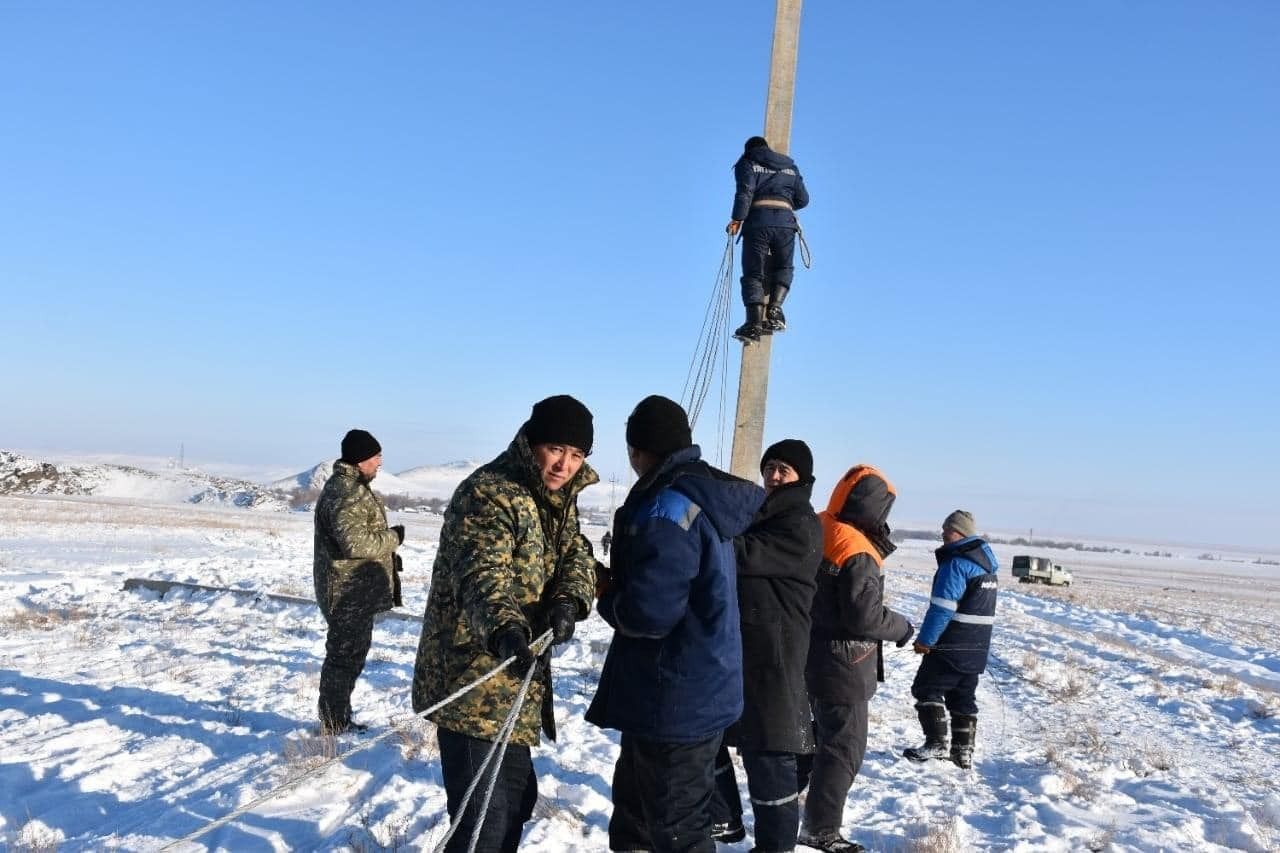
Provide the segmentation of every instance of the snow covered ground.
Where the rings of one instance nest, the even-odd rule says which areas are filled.
[[[158,849],[297,777],[339,750],[392,733],[182,850],[427,849],[448,824],[431,726],[412,719],[408,694],[419,626],[411,619],[381,621],[353,703],[372,734],[329,741],[314,736],[314,706],[324,642],[324,622],[312,606],[228,594],[124,592],[125,578],[145,577],[311,597],[311,517],[306,514],[120,502],[81,497],[0,497],[0,850]],[[899,758],[900,749],[920,739],[908,689],[918,660],[907,650],[887,649],[888,679],[873,702],[868,758],[847,803],[845,831],[873,850],[1280,850],[1280,661],[1280,566],[1241,561],[1071,552],[1053,555],[1076,572],[1070,589],[1019,586],[1004,572],[992,667],[981,683],[977,764],[969,773],[937,761],[925,769]],[[535,751],[542,799],[525,836],[525,850],[606,850],[610,782],[617,738],[582,722],[608,642],[609,629],[594,615],[556,660],[556,704],[562,738]],[[917,624],[925,609],[933,545],[910,540],[888,560],[887,583],[893,604]],[[404,613],[415,616],[424,608],[439,518],[405,513],[396,520],[407,525]],[[996,546],[1005,567],[1017,548]]]

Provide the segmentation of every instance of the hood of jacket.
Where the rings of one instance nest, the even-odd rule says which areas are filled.
[[[836,519],[858,528],[865,533],[875,532],[886,525],[888,516],[896,498],[896,490],[879,470],[870,465],[860,464],[850,469],[835,486],[826,510]]]
[[[672,453],[636,484],[636,488],[646,491],[670,487],[693,500],[707,517],[722,538],[731,539],[741,534],[748,528],[764,500],[764,490],[755,484],[715,468],[702,461],[699,445],[693,445]]]
[[[935,556],[939,565],[943,564],[948,559],[959,556],[976,564],[982,568],[988,573],[996,573],[998,566],[997,560],[987,543],[979,537],[973,536],[942,546],[935,550]]]
[[[789,156],[776,152],[766,146],[758,146],[742,155],[742,159],[758,164],[773,171],[780,171],[784,169],[796,169],[795,162]]]

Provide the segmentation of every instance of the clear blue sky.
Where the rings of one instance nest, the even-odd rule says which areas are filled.
[[[724,239],[735,159],[745,137],[761,131],[773,12],[771,2],[533,3],[73,3],[0,1],[0,285],[6,321],[0,351],[8,376],[0,418],[0,446],[164,454],[297,468],[334,455],[341,432],[358,423],[382,438],[389,469],[498,453],[538,397],[572,392],[596,412],[598,468],[624,478],[623,423],[634,402],[652,391],[679,397]],[[1280,7],[1276,2],[863,3],[808,0],[803,22],[791,149],[813,194],[803,219],[816,264],[797,273],[786,334],[775,343],[766,441],[801,436],[816,450],[819,503],[848,464],[877,462],[900,487],[899,520],[932,521],[957,505],[973,509],[983,526],[1280,546],[1277,288],[1280,283]],[[715,454],[714,414],[704,416],[696,437]]]

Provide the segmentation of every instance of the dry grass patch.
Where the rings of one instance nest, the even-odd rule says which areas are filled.
[[[286,778],[291,779],[334,759],[338,754],[338,744],[335,736],[322,734],[320,735],[304,735],[286,742],[283,751],[286,770]]]
[[[966,845],[960,835],[958,822],[952,818],[944,821],[927,824],[917,829],[917,837],[909,840],[908,850],[912,853],[967,853],[970,847]]]
[[[378,825],[374,825],[370,810],[366,807],[360,814],[360,829],[348,831],[346,842],[349,848],[355,853],[397,853],[418,849],[409,843],[407,836],[411,821],[408,817],[391,818]]]
[[[1243,695],[1243,686],[1238,679],[1228,676],[1206,676],[1201,681],[1201,686],[1208,691],[1230,698],[1236,698]]]
[[[43,631],[56,630],[84,620],[92,619],[95,615],[87,609],[74,607],[54,610],[16,610],[0,616],[0,629],[6,632],[29,631]]]
[[[1117,826],[1114,820],[1107,827],[1086,841],[1085,848],[1093,853],[1100,853],[1111,848],[1114,843],[1117,830]]]
[[[1023,672],[1029,675],[1035,672],[1039,669],[1041,659],[1039,654],[1033,650],[1029,649],[1023,652],[1020,662]]]
[[[1175,755],[1161,743],[1150,741],[1140,748],[1140,752],[1129,757],[1126,761],[1128,768],[1137,775],[1144,778],[1159,772],[1167,772],[1176,768]]]
[[[39,821],[29,819],[17,832],[8,837],[8,849],[16,853],[56,853],[62,840],[61,833],[56,833]]]
[[[439,757],[438,743],[432,735],[435,729],[434,725],[415,715],[392,718],[391,723],[404,760],[431,760]]]

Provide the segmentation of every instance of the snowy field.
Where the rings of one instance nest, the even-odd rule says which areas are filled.
[[[314,607],[242,594],[123,592],[127,578],[154,578],[311,598],[311,517],[305,514],[115,502],[92,498],[0,497],[0,850],[156,850],[317,767],[335,753],[391,733],[181,850],[428,850],[448,824],[432,727],[409,712],[409,690],[419,627],[412,619],[382,620],[352,703],[371,733],[329,741],[314,735],[315,700],[324,644],[324,622]],[[909,691],[917,660],[910,650],[886,649],[888,679],[872,703],[868,758],[847,803],[845,832],[875,851],[1030,850],[1280,850],[1280,568],[1243,553],[1209,563],[1183,547],[1173,557],[1044,551],[1076,572],[1069,590],[1017,585],[1006,570],[1015,547],[995,546],[1004,568],[992,666],[981,682],[976,766],[970,773],[938,761],[924,768],[899,758],[900,749],[921,740]],[[535,751],[541,797],[524,850],[606,850],[609,790],[617,738],[582,722],[611,632],[593,615],[556,660],[556,708],[562,738]],[[909,541],[887,561],[887,584],[892,605],[920,623],[933,566],[931,543]],[[405,513],[405,614],[416,618],[424,608],[439,519]],[[747,841],[721,850],[747,851]]]

